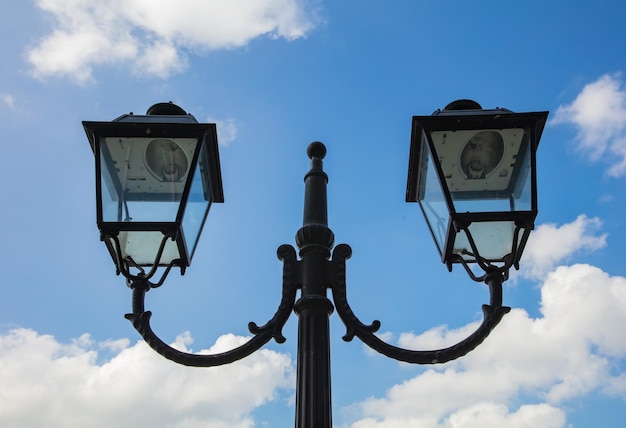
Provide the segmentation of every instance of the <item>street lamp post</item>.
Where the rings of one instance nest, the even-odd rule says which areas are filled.
[[[548,112],[516,114],[504,109],[484,110],[474,101],[460,100],[429,116],[414,116],[406,202],[419,202],[443,261],[451,270],[454,263],[462,264],[474,281],[485,282],[490,291],[490,303],[483,306],[483,321],[473,334],[454,345],[443,349],[423,351],[409,350],[390,345],[376,335],[381,323],[363,324],[348,305],[346,290],[346,261],[352,254],[347,244],[334,245],[334,234],[328,226],[326,189],[328,178],[322,167],[327,148],[320,142],[311,143],[306,151],[312,165],[305,176],[305,190],[303,224],[295,236],[300,259],[291,245],[281,245],[276,253],[283,264],[282,297],[275,315],[263,326],[249,322],[251,337],[247,343],[229,351],[211,355],[190,354],[174,349],[159,338],[150,326],[151,313],[144,308],[145,292],[162,285],[172,267],[179,267],[182,274],[190,262],[211,203],[224,202],[215,124],[201,124],[179,107],[169,103],[161,103],[151,107],[145,116],[125,115],[111,122],[82,122],[96,158],[97,221],[101,236],[113,259],[117,272],[125,277],[132,292],[132,313],[125,315],[150,347],[166,358],[180,364],[198,367],[218,366],[242,359],[272,340],[283,344],[282,328],[293,310],[298,316],[297,378],[295,428],[331,428],[332,424],[329,319],[334,308],[346,327],[345,342],[356,337],[375,350],[398,361],[419,364],[444,363],[464,355],[480,345],[510,309],[502,305],[502,286],[511,267],[518,268],[521,254],[537,214],[535,153]],[[483,274],[476,274],[472,266],[478,266]],[[158,271],[161,278],[153,280]],[[332,301],[326,296],[330,289]]]

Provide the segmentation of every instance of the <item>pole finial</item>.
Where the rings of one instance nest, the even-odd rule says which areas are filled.
[[[307,156],[311,159],[317,158],[322,160],[325,156],[327,151],[325,145],[319,141],[315,141],[310,144],[307,149]]]

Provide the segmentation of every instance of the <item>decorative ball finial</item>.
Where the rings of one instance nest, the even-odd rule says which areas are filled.
[[[308,146],[307,151],[307,156],[311,159],[316,158],[323,159],[325,156],[327,151],[325,146],[323,143],[316,141],[317,142],[313,142]]]

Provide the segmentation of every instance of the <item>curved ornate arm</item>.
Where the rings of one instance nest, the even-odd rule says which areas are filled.
[[[155,334],[150,325],[151,312],[144,309],[145,293],[152,287],[148,280],[136,279],[130,283],[133,290],[132,313],[125,315],[150,347],[164,357],[177,363],[189,366],[202,367],[208,367],[228,364],[241,359],[253,353],[273,338],[280,344],[286,340],[282,334],[282,328],[289,317],[295,301],[298,285],[296,280],[298,267],[294,248],[288,245],[283,245],[278,248],[277,257],[283,262],[283,286],[282,299],[273,318],[261,327],[251,321],[248,326],[249,330],[254,336],[246,343],[229,351],[210,355],[185,353],[174,348],[165,343]]]
[[[370,325],[363,324],[354,314],[347,301],[346,288],[345,261],[351,256],[352,250],[348,245],[342,244],[335,247],[332,258],[335,279],[332,286],[332,292],[337,312],[346,327],[347,331],[343,338],[346,341],[351,341],[355,336],[371,348],[389,357],[400,361],[417,364],[429,364],[444,363],[464,355],[476,348],[491,332],[511,308],[502,306],[502,283],[504,279],[504,274],[500,272],[487,273],[485,280],[490,289],[490,305],[482,305],[484,316],[482,322],[475,332],[460,342],[448,348],[426,351],[407,350],[388,344],[374,334],[379,330],[381,324],[377,319]]]

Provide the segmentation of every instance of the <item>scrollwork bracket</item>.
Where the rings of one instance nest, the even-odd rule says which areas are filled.
[[[164,357],[181,365],[200,367],[208,367],[228,364],[246,357],[254,352],[273,339],[280,344],[286,341],[281,331],[290,315],[293,308],[298,287],[298,266],[295,249],[288,245],[281,245],[277,251],[278,258],[283,262],[283,289],[282,298],[276,313],[266,324],[259,326],[253,322],[248,323],[249,331],[253,336],[249,341],[238,347],[226,352],[214,354],[193,354],[180,351],[172,347],[160,339],[152,329],[150,325],[151,311],[145,311],[144,305],[146,292],[152,287],[148,280],[137,276],[129,282],[133,292],[133,312],[125,316],[152,349]]]
[[[505,274],[501,272],[491,272],[485,275],[484,281],[490,289],[490,305],[483,305],[483,320],[477,329],[465,339],[454,345],[447,348],[423,351],[419,350],[410,350],[390,345],[375,335],[382,324],[377,319],[368,325],[360,321],[353,312],[347,301],[345,263],[351,255],[352,251],[348,245],[340,244],[335,247],[332,258],[334,277],[331,289],[337,312],[346,327],[346,333],[343,338],[346,341],[351,341],[355,336],[371,348],[382,354],[399,361],[416,364],[431,364],[444,363],[460,357],[471,351],[481,344],[511,308],[502,306],[502,283],[505,279]]]

